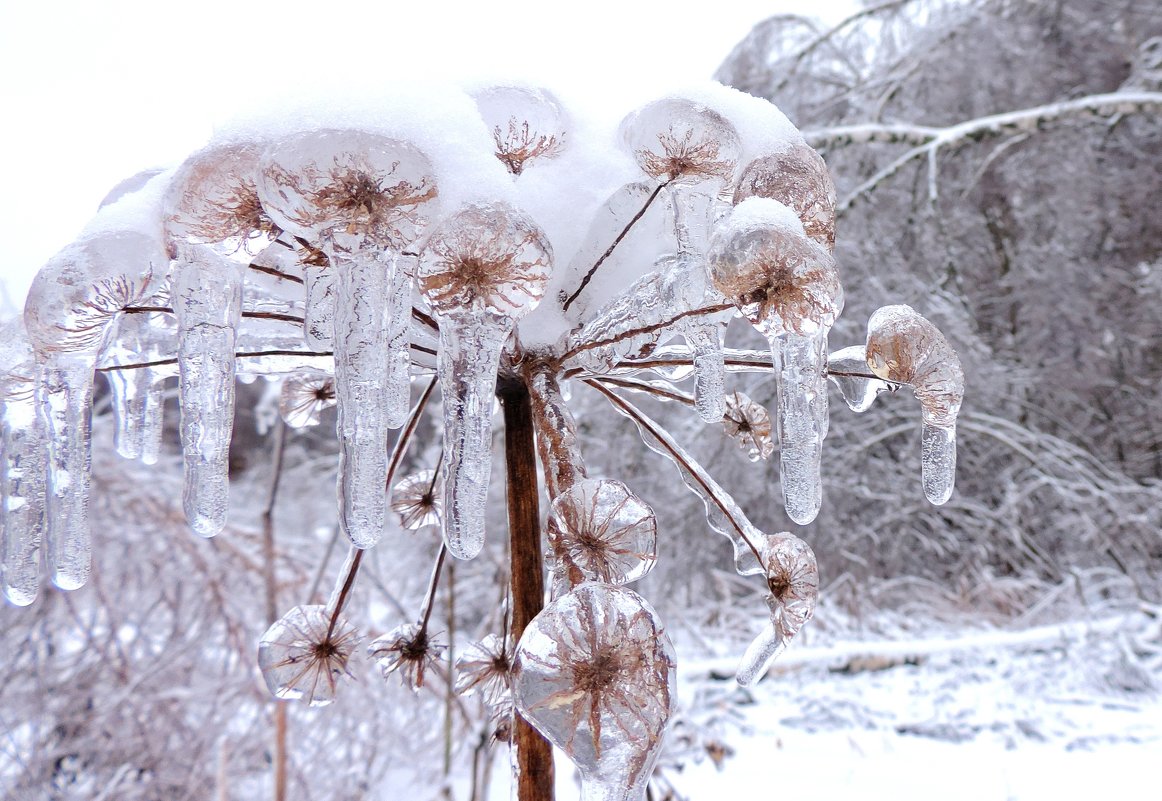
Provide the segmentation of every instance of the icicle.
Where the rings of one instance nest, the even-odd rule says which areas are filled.
[[[329,265],[304,262],[303,266],[305,291],[304,336],[307,345],[317,351],[332,350],[334,339],[335,294],[336,272]],[[320,258],[325,261],[326,257],[320,254]]]
[[[868,410],[878,395],[885,391],[894,391],[896,386],[875,376],[868,367],[864,345],[856,345],[836,351],[827,357],[827,377],[838,387],[844,400],[853,412],[860,413]]]
[[[843,294],[834,262],[827,250],[806,236],[801,222],[791,209],[771,199],[751,198],[742,202],[714,235],[709,258],[713,283],[769,341],[778,378],[778,410],[783,494],[787,513],[796,523],[805,524],[814,519],[822,502],[818,459],[828,425],[825,366],[827,333],[843,306]]]
[[[826,381],[824,367],[826,348],[826,335],[803,336],[788,334],[770,340],[777,379],[777,412],[782,487],[787,514],[795,522],[804,525],[812,521],[820,510],[822,495],[820,465],[823,439],[826,432],[826,403],[819,403],[819,398],[826,399]]]
[[[964,392],[964,376],[957,354],[933,324],[905,304],[880,308],[869,318],[866,348],[867,363],[873,373],[886,381],[911,385],[922,409],[922,482],[926,498],[933,504],[940,505],[948,500],[954,488],[956,461],[955,427]]]
[[[0,560],[0,575],[5,598],[12,604],[25,607],[35,600],[39,587],[39,558],[43,535],[45,464],[46,443],[43,428],[36,412],[34,375],[35,365],[22,331],[16,325],[9,325],[0,330],[0,400]]]
[[[37,359],[37,403],[48,444],[45,532],[49,568],[55,583],[64,590],[82,587],[89,574],[89,528],[87,515],[90,455],[89,424],[94,370],[111,323],[122,309],[139,301],[148,288],[154,269],[166,261],[157,239],[135,231],[98,231],[63,249],[37,273],[26,300],[24,322]]]
[[[749,686],[764,675],[772,662],[785,650],[789,642],[813,615],[818,597],[818,569],[814,553],[804,541],[787,532],[781,532],[766,538],[763,547],[763,560],[766,566],[769,593],[767,601],[771,616],[769,624],[747,648],[735,676],[740,685]]]
[[[381,538],[386,519],[387,442],[389,430],[385,405],[387,366],[386,320],[389,280],[388,270],[383,263],[365,258],[349,259],[336,253],[330,259],[338,274],[335,325],[335,385],[338,411],[340,524],[351,542],[360,548],[371,547]]]
[[[409,389],[407,335],[410,313],[410,262],[399,254],[420,234],[437,193],[431,166],[426,156],[408,143],[357,130],[317,130],[296,134],[275,144],[266,153],[257,189],[265,206],[283,229],[322,249],[335,276],[334,351],[340,457],[339,488],[341,525],[353,544],[363,549],[377,543],[386,523],[387,432],[406,420]],[[308,300],[308,307],[324,321],[327,305],[321,297]],[[326,340],[324,331],[310,334],[316,346]]]
[[[642,597],[627,589],[589,581],[550,604],[528,625],[517,646],[512,675],[514,701],[522,716],[572,760],[582,778],[581,801],[643,801],[651,773],[662,747],[664,733],[676,702],[676,677],[674,651],[656,613]]]
[[[214,536],[224,528],[228,509],[229,470],[228,460],[234,413],[236,363],[235,352],[236,328],[240,320],[242,279],[238,266],[205,249],[184,245],[174,268],[173,289],[175,310],[178,326],[179,384],[181,415],[180,429],[185,472],[183,502],[187,522],[196,533],[204,537]]]
[[[484,510],[491,467],[491,420],[500,354],[518,320],[533,309],[543,296],[553,258],[548,240],[530,218],[504,203],[464,206],[433,232],[421,256],[418,279],[440,327],[439,369],[444,409],[444,456],[445,496],[444,539],[450,553],[461,559],[473,558],[482,549],[484,538]]]

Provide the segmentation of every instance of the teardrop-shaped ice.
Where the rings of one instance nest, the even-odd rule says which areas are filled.
[[[356,547],[368,548],[380,539],[386,520],[387,443],[389,429],[404,424],[410,390],[410,359],[406,336],[411,314],[411,262],[400,254],[423,230],[437,192],[431,165],[425,155],[408,143],[361,131],[324,129],[298,133],[274,144],[266,151],[258,188],[263,203],[282,228],[324,250],[335,279],[334,348],[340,458],[339,485],[341,526]],[[324,331],[316,336],[313,347],[323,343]]]
[[[869,318],[866,348],[867,363],[873,373],[884,380],[910,385],[922,408],[922,481],[926,497],[933,504],[940,505],[948,500],[954,488],[956,460],[955,428],[964,393],[964,376],[957,354],[935,325],[906,305],[895,305],[880,308]]]
[[[484,509],[491,467],[491,420],[498,369],[502,350],[518,320],[534,308],[543,296],[551,268],[552,252],[547,238],[531,218],[505,203],[466,205],[445,221],[430,236],[417,269],[420,288],[439,324],[441,345],[438,360],[444,411],[444,447],[442,472],[445,478],[444,539],[450,553],[463,560],[476,556],[484,543]]]
[[[573,761],[582,777],[582,801],[643,801],[653,766],[661,750],[664,733],[675,704],[676,678],[674,651],[656,613],[642,597],[627,589],[589,582],[552,602],[529,624],[519,642],[514,660],[513,689],[515,703],[522,716]]]

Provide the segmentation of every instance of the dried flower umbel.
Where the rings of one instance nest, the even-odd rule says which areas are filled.
[[[662,743],[662,735],[672,712],[675,683],[675,664],[672,649],[654,611],[639,595],[625,589],[589,581],[553,602],[534,619],[520,640],[514,665],[514,697],[522,715],[574,761],[585,783],[602,787],[627,799],[640,799]]]
[[[331,609],[322,605],[304,605],[293,608],[271,626],[259,641],[258,663],[269,691],[279,699],[302,700],[311,706],[324,706],[334,701],[339,681],[345,676],[349,676],[348,663],[359,640],[358,632],[342,617],[332,623]]]
[[[574,586],[584,581],[598,581],[610,584],[624,584],[638,579],[652,568],[656,560],[656,520],[653,510],[621,482],[607,479],[585,479],[574,483],[554,498],[547,528],[547,536],[556,561],[554,569],[563,586]]]
[[[737,133],[729,122],[718,113],[706,107],[681,98],[668,98],[650,103],[632,114],[622,123],[622,135],[642,170],[652,178],[665,182],[729,181],[733,176],[741,149]]]
[[[391,509],[399,518],[400,524],[405,530],[414,531],[427,526],[438,526],[441,522],[443,502],[436,470],[424,470],[406,477],[392,487]]]
[[[385,678],[398,671],[404,684],[416,692],[423,686],[426,669],[438,663],[446,646],[432,641],[426,627],[416,624],[402,624],[373,641],[369,647],[369,654],[380,668]]]
[[[511,645],[504,638],[490,633],[483,640],[473,643],[457,659],[455,665],[456,675],[454,691],[465,696],[479,693],[486,704],[494,706],[506,703],[510,692],[512,663],[513,658]]]
[[[751,461],[769,458],[774,450],[770,415],[764,407],[754,402],[744,393],[737,391],[726,396],[726,410],[722,422],[726,434],[737,442],[740,448],[744,450]]]
[[[566,139],[567,119],[556,98],[546,90],[512,86],[494,86],[475,93],[473,97],[495,144],[497,157],[514,176],[520,176],[531,162],[556,157],[563,149]]]
[[[786,151],[761,157],[751,162],[743,171],[734,194],[735,206],[750,197],[771,198],[793,209],[801,220],[807,236],[827,248],[829,252],[834,251],[837,195],[828,168],[820,155],[812,148],[804,144],[796,144]]]
[[[292,428],[302,428],[319,425],[321,412],[336,405],[336,396],[333,377],[309,375],[307,376],[293,376],[285,380],[280,391],[279,409],[281,418]]]

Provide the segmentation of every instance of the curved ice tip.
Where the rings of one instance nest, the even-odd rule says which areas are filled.
[[[82,564],[77,564],[53,570],[51,577],[52,583],[61,590],[68,591],[74,591],[84,586],[87,582],[90,571],[89,562],[87,556]]]
[[[191,530],[196,534],[201,537],[209,539],[220,533],[225,527],[225,517],[209,516],[193,512],[187,510],[187,522]]]
[[[31,605],[36,600],[38,592],[38,586],[28,591],[22,588],[6,586],[4,588],[4,596],[7,601],[14,606],[23,607]]]
[[[787,641],[779,635],[773,624],[768,623],[763,630],[752,642],[748,647],[741,660],[736,673],[736,681],[740,686],[749,687],[753,685],[764,676],[772,663],[786,649]]]
[[[445,525],[443,533],[444,542],[449,554],[460,560],[470,560],[478,556],[484,545],[484,536],[466,536],[461,527],[455,527],[452,521],[448,520]]]

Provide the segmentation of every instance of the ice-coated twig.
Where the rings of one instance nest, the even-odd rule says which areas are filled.
[[[684,482],[705,503],[707,520],[711,528],[729,538],[734,548],[735,569],[741,576],[753,575],[763,571],[760,549],[763,535],[749,520],[735,501],[692,456],[679,445],[668,432],[639,409],[595,380],[586,380],[587,384],[605,396],[617,411],[633,421],[647,447],[669,459],[677,466]]]
[[[579,480],[586,478],[586,469],[577,439],[576,423],[562,395],[560,387],[551,368],[543,364],[531,369],[528,383],[533,419],[537,434],[536,440],[543,475],[550,500]]]

